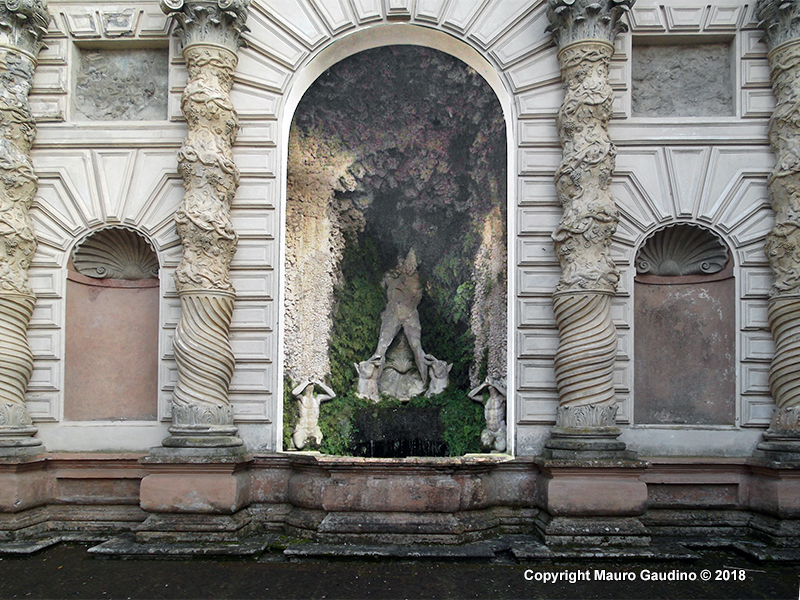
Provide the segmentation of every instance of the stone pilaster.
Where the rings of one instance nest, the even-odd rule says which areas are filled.
[[[599,458],[624,451],[624,444],[616,440],[620,433],[615,421],[617,406],[613,383],[614,364],[617,348],[617,334],[610,315],[611,300],[617,289],[619,273],[610,257],[610,243],[618,222],[618,211],[609,188],[616,152],[608,134],[608,124],[612,115],[613,94],[608,79],[609,62],[614,50],[613,42],[617,34],[628,29],[621,19],[634,0],[548,0],[549,27],[559,48],[558,58],[563,77],[565,96],[557,118],[557,125],[563,150],[563,159],[556,173],[555,183],[564,214],[553,236],[562,274],[553,298],[560,339],[555,361],[555,369],[560,401],[556,425],[547,446],[555,456],[571,457],[577,452]]]
[[[777,102],[769,125],[769,137],[776,156],[776,165],[768,180],[770,199],[775,215],[775,226],[767,236],[765,250],[775,278],[769,300],[769,322],[776,345],[769,375],[770,388],[777,406],[771,423],[759,447],[773,458],[800,460],[800,274],[800,156],[800,3],[796,0],[758,1],[757,15],[768,45],[773,90]]]
[[[0,0],[0,139],[0,258],[0,456],[41,451],[41,441],[33,437],[37,430],[33,425],[25,401],[25,394],[33,369],[33,358],[27,337],[27,329],[35,303],[35,296],[28,280],[28,270],[35,254],[37,244],[29,211],[38,186],[31,161],[30,150],[36,135],[36,126],[28,101],[39,51],[50,20],[46,0]]]
[[[174,394],[172,434],[162,443],[169,447],[237,447],[243,444],[236,434],[228,390],[234,368],[234,359],[229,340],[229,332],[235,296],[229,270],[237,245],[237,236],[230,221],[230,210],[239,182],[239,173],[233,159],[232,146],[239,130],[238,119],[230,95],[242,33],[246,30],[247,0],[162,0],[162,10],[174,18],[181,39],[189,76],[182,98],[182,110],[188,124],[188,134],[178,154],[179,170],[185,185],[185,197],[174,218],[185,253],[174,275],[183,311],[174,337],[174,351],[178,368],[178,380]]]

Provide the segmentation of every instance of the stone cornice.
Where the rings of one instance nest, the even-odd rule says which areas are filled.
[[[786,42],[800,38],[800,0],[760,0],[757,2],[756,15],[760,26],[765,32],[765,38],[770,51]]]
[[[42,39],[47,30],[51,17],[47,10],[47,0],[1,0],[0,5],[0,46],[5,46],[28,54],[35,61],[40,50],[44,46]]]
[[[174,18],[178,26],[174,32],[181,37],[184,48],[194,45],[203,44],[224,47],[235,54],[240,46],[245,45],[241,35],[248,31],[246,23],[249,0],[202,0],[198,1],[172,0],[161,0],[162,12]]]
[[[577,42],[588,40],[601,40],[613,44],[617,34],[628,30],[627,24],[622,20],[622,16],[633,6],[635,0],[548,0],[547,14],[550,24],[546,29],[552,32],[556,43],[560,49]]]

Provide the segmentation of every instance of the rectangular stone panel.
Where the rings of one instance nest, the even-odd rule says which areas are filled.
[[[74,119],[79,120],[167,120],[168,72],[168,49],[135,49],[119,50],[79,48],[74,93]]]
[[[692,44],[694,45],[637,45],[633,46],[632,69],[632,116],[660,117],[715,116],[734,115],[735,111],[731,65],[730,45],[726,43]]]

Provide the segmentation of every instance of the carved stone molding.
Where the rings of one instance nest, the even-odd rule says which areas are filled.
[[[184,44],[183,52],[189,75],[181,106],[188,125],[187,136],[178,154],[179,171],[184,181],[186,193],[174,219],[185,252],[175,272],[176,287],[180,297],[182,310],[174,341],[178,378],[174,396],[172,436],[163,441],[165,446],[190,447],[240,446],[243,442],[237,437],[228,392],[234,368],[234,359],[229,340],[235,293],[230,277],[230,265],[237,248],[237,236],[230,221],[230,208],[239,184],[239,173],[234,162],[232,148],[239,130],[238,118],[230,97],[241,34],[245,29],[247,1],[189,2],[162,0],[162,9],[177,20]]]
[[[709,275],[718,273],[724,269],[729,257],[727,248],[716,235],[707,230],[688,224],[675,224],[657,231],[646,240],[636,257],[637,274],[667,277],[694,275]]]
[[[561,276],[554,295],[554,309],[560,336],[555,365],[561,415],[574,413],[576,409],[610,415],[611,422],[583,426],[604,437],[616,412],[613,372],[617,346],[617,334],[610,315],[611,298],[617,289],[619,273],[610,256],[610,244],[619,220],[619,213],[610,190],[611,175],[615,165],[616,150],[608,134],[608,124],[612,115],[613,94],[609,81],[609,66],[615,36],[628,28],[621,18],[632,4],[632,0],[595,2],[586,0],[550,0],[548,4],[549,27],[560,49],[558,55],[565,95],[557,117],[557,126],[564,156],[554,178],[563,215],[552,237],[561,268]],[[560,443],[555,437],[577,426],[560,418],[547,448],[555,449]],[[613,448],[604,443],[605,450],[618,450],[616,441]]]
[[[35,254],[37,244],[29,211],[38,186],[30,158],[30,150],[36,135],[36,127],[28,100],[39,50],[50,19],[45,2],[32,0],[6,0],[0,3],[0,148],[0,454],[15,453],[21,449],[41,446],[41,441],[32,437],[35,433],[25,402],[25,394],[33,369],[33,359],[27,338],[27,328],[32,315],[35,299],[28,277],[28,270]]]
[[[551,31],[559,48],[563,48],[573,43],[588,40],[604,40],[613,44],[617,34],[628,31],[628,26],[622,19],[623,15],[628,12],[636,0],[548,0],[547,14],[550,24],[546,31]]]
[[[159,269],[158,259],[154,251],[145,238],[133,231],[123,228],[113,227],[95,232],[84,240],[73,252],[73,264],[77,272],[85,276],[102,279],[120,279],[131,280],[157,278]]]

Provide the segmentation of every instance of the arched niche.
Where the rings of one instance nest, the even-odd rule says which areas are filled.
[[[148,241],[137,232],[122,227],[111,227],[96,231],[85,238],[75,247],[69,263],[66,299],[66,338],[64,404],[64,419],[70,421],[126,420],[144,421],[157,419],[158,381],[158,323],[159,299],[158,258]]]
[[[634,287],[635,421],[640,424],[734,425],[736,421],[736,316],[736,295],[732,254],[724,241],[712,231],[693,224],[681,223],[661,228],[647,237],[636,257],[636,274]]]
[[[357,377],[352,363],[366,360],[375,349],[384,301],[380,287],[381,277],[414,250],[425,290],[420,306],[423,346],[441,360],[458,363],[452,373],[469,405],[468,390],[489,375],[498,380],[507,377],[507,142],[505,109],[485,77],[451,54],[421,45],[400,44],[367,49],[344,56],[310,86],[295,112],[289,144],[285,241],[284,333],[286,389],[305,379],[328,381],[338,395],[353,393]],[[469,357],[432,347],[456,330]],[[374,332],[366,322],[344,323],[346,312],[371,314]],[[478,176],[474,163],[483,160],[490,165]],[[436,326],[443,327],[439,336],[430,336]],[[470,337],[478,341],[475,351]]]

